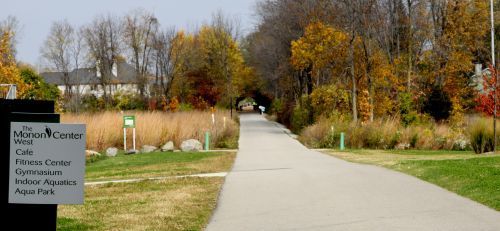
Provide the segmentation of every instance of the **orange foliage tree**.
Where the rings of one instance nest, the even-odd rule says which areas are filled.
[[[495,96],[496,94],[497,101],[496,105],[497,111],[497,117],[500,111],[500,90],[495,86],[497,81],[498,74],[498,70],[495,70],[491,64],[490,67],[490,76],[486,75],[483,76],[483,90],[479,93],[477,98],[475,99],[476,103],[476,110],[486,114],[490,116],[494,114],[495,103],[494,102]]]

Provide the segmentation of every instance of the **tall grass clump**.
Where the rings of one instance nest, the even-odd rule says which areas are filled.
[[[217,111],[215,114],[215,127],[212,123],[211,112],[199,111],[177,112],[127,112],[123,114],[119,112],[109,111],[104,112],[75,114],[72,113],[62,114],[61,121],[65,123],[81,123],[86,124],[87,132],[87,149],[98,150],[103,150],[109,147],[123,148],[123,134],[122,121],[123,115],[135,115],[136,119],[136,148],[140,148],[143,145],[153,145],[159,147],[169,141],[173,141],[175,146],[179,147],[182,141],[189,139],[196,139],[203,143],[204,141],[205,132],[209,131],[211,140],[210,147],[221,148],[236,148],[239,132],[239,128],[237,120],[232,120],[228,111]],[[132,129],[127,129],[127,148],[131,149],[132,141]],[[224,116],[226,120],[224,127]]]
[[[472,148],[477,154],[493,151],[494,147],[494,141],[493,130],[489,121],[483,118],[479,118],[470,124],[468,131],[469,131],[469,136]]]
[[[454,126],[448,123],[436,123],[432,121],[426,121],[409,125],[404,125],[398,117],[379,118],[371,122],[355,123],[339,116],[335,116],[328,118],[319,118],[316,123],[303,129],[299,136],[299,140],[308,146],[314,148],[339,148],[340,132],[345,132],[345,147],[359,149],[363,148],[376,149],[417,149],[436,150],[440,149],[453,150],[465,150],[470,149],[470,143],[468,138],[464,131],[466,128]]]

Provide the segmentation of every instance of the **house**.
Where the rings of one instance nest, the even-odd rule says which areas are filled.
[[[71,91],[73,94],[78,92],[82,95],[95,95],[96,97],[100,97],[105,93],[101,84],[101,75],[97,68],[79,68],[70,72],[67,77],[68,81],[66,86],[64,72],[45,72],[40,74],[47,83],[56,85],[64,95]],[[138,93],[137,86],[137,77],[135,69],[133,66],[125,62],[118,62],[113,65],[112,73],[112,77],[107,86],[106,86],[108,94],[112,95],[118,92]],[[146,92],[149,96],[150,91],[149,90],[150,86],[154,85],[154,77],[148,76]],[[67,85],[71,87],[70,90],[66,90]]]
[[[484,87],[483,85],[484,81],[483,77],[486,76],[491,77],[491,70],[488,68],[483,69],[483,68],[482,64],[475,64],[475,71],[473,76],[472,74],[472,79],[477,91],[482,92],[484,92]]]

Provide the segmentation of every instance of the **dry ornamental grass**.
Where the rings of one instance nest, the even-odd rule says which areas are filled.
[[[182,141],[189,139],[196,139],[203,143],[204,141],[205,132],[210,132],[211,141],[209,147],[224,148],[236,148],[239,130],[239,126],[235,120],[230,119],[230,115],[228,111],[217,111],[215,114],[215,125],[212,124],[212,119],[211,112],[197,111],[169,113],[165,112],[126,112],[124,113],[108,111],[99,113],[88,113],[76,114],[68,113],[61,116],[62,123],[83,123],[87,125],[87,149],[98,150],[104,150],[109,147],[123,148],[123,115],[135,115],[136,119],[136,148],[138,149],[143,145],[151,145],[159,147],[169,141],[174,141],[175,147],[179,147]],[[129,150],[132,144],[132,129],[127,129],[127,144]]]

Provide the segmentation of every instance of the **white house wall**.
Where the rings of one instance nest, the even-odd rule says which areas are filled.
[[[84,95],[94,95],[97,97],[101,97],[104,95],[104,91],[102,86],[100,85],[94,85],[96,86],[88,85],[81,85],[79,86],[80,90],[77,86],[72,86],[71,88],[72,92],[76,93],[79,90],[81,94]],[[130,93],[136,94],[139,93],[137,89],[137,85],[135,84],[111,84],[107,86],[106,85],[107,91],[108,93],[112,95],[116,94],[117,92]],[[59,90],[64,94],[65,94],[66,85],[58,85]]]

